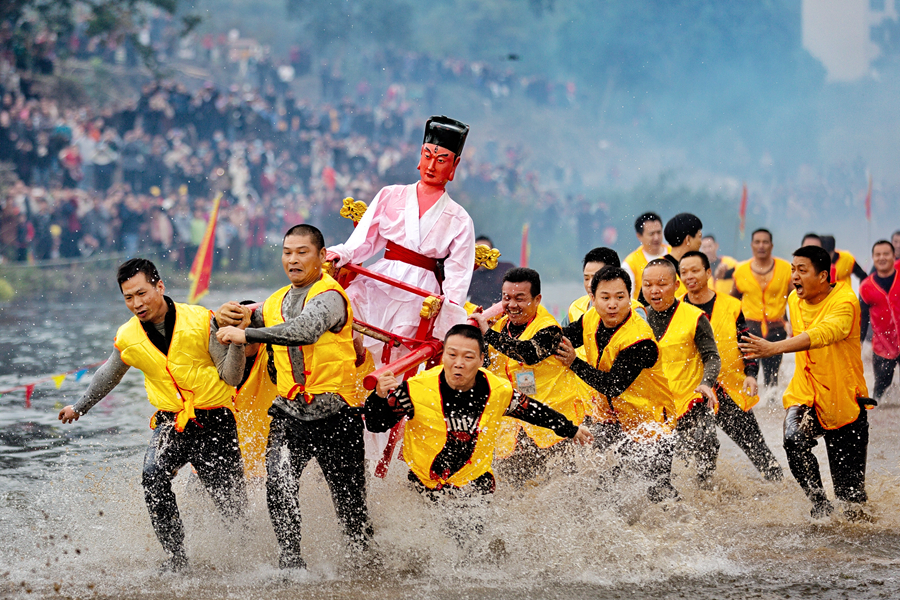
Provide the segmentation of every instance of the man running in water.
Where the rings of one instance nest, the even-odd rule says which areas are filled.
[[[865,475],[869,428],[866,409],[874,405],[868,396],[861,357],[860,332],[860,308],[856,297],[849,285],[842,283],[830,284],[831,258],[826,250],[812,246],[804,246],[795,251],[792,266],[792,280],[795,290],[789,297],[790,315],[794,336],[774,343],[751,333],[738,345],[747,358],[761,358],[794,351],[796,358],[794,373],[783,397],[786,412],[784,424],[784,446],[790,470],[812,503],[811,515],[816,519],[833,513],[833,507],[825,493],[818,462],[812,451],[820,437],[824,437],[836,497],[845,503],[844,515],[851,520],[869,520],[861,506],[866,502]]]
[[[232,402],[243,373],[244,349],[239,346],[228,348],[216,340],[217,325],[212,312],[203,307],[173,302],[165,293],[165,287],[155,266],[148,259],[134,258],[119,266],[117,279],[127,307],[135,316],[119,328],[115,340],[115,348],[107,361],[95,374],[88,389],[77,403],[63,408],[58,417],[64,424],[76,421],[116,387],[131,366],[143,371],[148,398],[157,410],[151,421],[152,437],[144,459],[142,482],[152,525],[159,540],[169,557],[161,566],[161,571],[183,571],[188,565],[184,544],[184,530],[171,483],[180,468],[190,462],[224,517],[232,523],[243,516],[247,502],[243,466]]]
[[[752,258],[742,263],[735,269],[733,295],[742,301],[742,309],[749,331],[770,341],[784,340],[787,336],[786,323],[785,319],[788,295],[792,288],[791,281],[791,265],[786,261],[772,256],[773,240],[771,231],[761,228],[753,232],[751,236]],[[761,360],[764,383],[768,386],[776,387],[778,383],[778,374],[783,357],[778,354]]]
[[[861,323],[860,338],[865,340],[870,324],[872,329],[873,365],[875,380],[873,396],[876,400],[880,400],[892,381],[894,372],[900,361],[900,282],[897,278],[892,244],[886,240],[880,240],[873,245],[872,253],[875,272],[862,281],[859,290],[859,299],[861,311]]]
[[[761,474],[769,481],[780,481],[783,477],[782,469],[766,443],[752,408],[759,401],[756,376],[759,368],[757,361],[743,358],[737,344],[739,339],[748,332],[739,301],[727,294],[718,294],[707,285],[712,277],[711,266],[706,255],[701,252],[693,251],[685,254],[680,261],[680,271],[687,293],[683,301],[701,309],[710,321],[715,337],[717,349],[722,363],[715,389],[719,402],[719,409],[716,415],[716,422],[729,437],[741,448]]]

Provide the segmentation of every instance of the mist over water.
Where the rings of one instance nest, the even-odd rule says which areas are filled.
[[[446,514],[408,487],[405,466],[395,461],[386,480],[370,479],[368,502],[383,568],[354,568],[348,558],[324,479],[313,461],[302,477],[303,548],[310,572],[285,576],[277,568],[276,543],[268,517],[262,481],[251,484],[248,526],[228,531],[189,466],[174,480],[192,569],[186,576],[156,575],[164,554],[150,526],[140,481],[141,464],[149,436],[148,419],[152,413],[139,372],[130,372],[112,394],[71,427],[59,425],[55,414],[85,391],[90,377],[77,382],[70,375],[58,391],[50,382],[37,386],[30,409],[25,409],[21,391],[0,398],[0,597],[147,598],[511,598],[534,597],[567,598],[681,597],[708,598],[874,598],[900,595],[900,519],[897,514],[900,413],[896,387],[870,415],[868,510],[877,520],[873,523],[849,523],[839,516],[816,522],[809,518],[810,505],[789,473],[781,443],[781,396],[771,393],[755,410],[767,440],[787,474],[782,483],[765,483],[732,442],[720,433],[721,453],[712,491],[697,488],[690,468],[676,458],[673,482],[683,496],[682,502],[660,506],[646,502],[642,485],[624,483],[607,492],[597,490],[599,476],[613,464],[612,456],[574,447],[556,459],[548,479],[517,489],[501,480],[490,505],[470,507],[488,516],[484,534],[469,534],[461,547],[447,535]],[[107,357],[116,327],[129,317],[119,297],[53,303],[43,301],[4,308],[0,314],[1,390]],[[822,444],[816,450],[830,495],[832,490]],[[229,296],[213,293],[204,303],[215,308]],[[782,369],[783,385],[794,364],[788,359]]]

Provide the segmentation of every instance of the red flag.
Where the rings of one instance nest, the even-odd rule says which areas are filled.
[[[221,197],[221,193],[215,197],[207,228],[194,260],[188,277],[192,281],[188,298],[188,303],[193,304],[208,293],[211,274],[214,260],[215,236],[217,218]]]
[[[868,187],[865,202],[865,207],[866,217],[867,221],[871,222],[871,211],[872,189],[872,177],[869,173],[868,182]]]
[[[528,267],[528,259],[529,253],[528,240],[529,224],[525,223],[523,227],[522,233],[522,237],[520,255],[520,267]]]
[[[743,238],[745,234],[746,215],[748,196],[747,184],[745,182],[743,185],[741,198],[739,211],[739,215],[740,221],[739,230],[741,238]]]
[[[35,386],[36,385],[32,383],[27,385],[25,389],[25,408],[31,408],[31,399]]]

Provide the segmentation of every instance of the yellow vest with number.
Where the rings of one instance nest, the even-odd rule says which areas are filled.
[[[745,319],[761,322],[762,337],[766,336],[768,332],[767,323],[783,321],[786,312],[788,290],[790,286],[791,274],[791,264],[784,260],[775,257],[772,278],[765,288],[761,287],[751,268],[751,260],[746,261],[737,266],[734,273],[734,288],[742,294],[742,309]]]
[[[670,433],[674,427],[676,414],[673,396],[663,369],[660,354],[652,367],[643,369],[636,379],[622,394],[609,400],[616,418],[627,435],[638,442],[656,439],[661,433]],[[632,312],[613,335],[601,356],[596,341],[596,334],[601,322],[599,314],[593,308],[584,315],[583,332],[588,363],[602,371],[609,372],[621,351],[643,340],[649,340],[656,344],[652,329],[640,316]]]
[[[850,303],[853,307],[853,323],[849,336],[825,347],[797,352],[794,373],[783,396],[783,404],[785,408],[795,405],[814,406],[820,423],[827,430],[836,429],[857,420],[860,409],[856,398],[868,396],[861,357],[860,330],[860,310],[857,298],[848,284],[838,283],[824,300],[815,318],[809,323],[805,324],[800,305],[801,301],[793,291],[789,298],[790,314],[794,337],[817,325],[840,303]]]
[[[347,320],[343,328],[337,333],[326,331],[315,343],[302,346],[304,365],[305,385],[298,382],[292,366],[287,346],[272,345],[277,376],[277,389],[280,396],[287,399],[294,399],[299,393],[305,396],[326,393],[337,393],[351,406],[359,406],[365,400],[357,395],[356,354],[353,346],[352,333],[353,315],[349,300],[341,286],[330,276],[324,273],[307,294],[304,305],[320,293],[335,291],[343,296],[347,309]],[[286,322],[282,313],[282,302],[292,286],[286,286],[275,293],[266,300],[263,310],[265,326],[269,327]]]
[[[461,487],[491,470],[496,440],[501,428],[501,422],[512,401],[513,388],[509,382],[494,375],[484,369],[479,369],[487,377],[490,393],[484,410],[478,422],[476,444],[471,458],[462,468],[445,479],[430,471],[434,461],[447,443],[447,425],[444,415],[440,390],[440,374],[444,367],[438,366],[417,375],[408,380],[409,395],[414,408],[414,416],[406,422],[404,435],[403,450],[404,459],[413,472],[425,486],[431,489],[439,488],[446,484]]]
[[[185,304],[174,303],[176,318],[168,355],[164,355],[151,342],[137,317],[131,319],[119,328],[115,340],[115,347],[119,350],[123,363],[143,371],[145,380],[145,386],[150,403],[160,411],[176,413],[175,430],[182,432],[188,421],[195,418],[195,409],[207,409],[232,406],[235,389],[221,380],[209,351],[210,321],[213,313],[204,307]],[[151,422],[151,427],[155,429],[155,417]]]
[[[533,371],[536,388],[536,393],[527,395],[561,413],[576,425],[580,425],[583,421],[585,413],[584,401],[593,395],[593,391],[553,354],[535,365],[527,365],[498,353],[493,359],[489,368],[496,375],[507,379],[516,387],[516,377],[518,372]],[[506,418],[504,422],[504,430],[498,440],[497,455],[502,458],[509,456],[514,450],[518,431],[521,426],[538,447],[546,448],[564,440],[550,430],[524,423],[512,418]],[[531,339],[537,332],[548,327],[559,326],[556,319],[540,304],[535,316],[518,339],[523,340]],[[506,326],[508,317],[504,316],[493,325],[493,330],[502,331]]]
[[[679,419],[690,409],[692,405],[703,400],[702,394],[695,391],[703,380],[703,363],[694,341],[698,320],[705,315],[702,310],[683,302],[679,302],[667,329],[663,336],[658,341],[663,368],[675,401],[676,415]]]
[[[743,383],[745,378],[743,357],[738,346],[736,323],[741,311],[741,302],[734,297],[717,294],[710,320],[721,362],[721,366],[718,382],[732,400],[744,411],[748,411],[760,401],[758,395],[750,396],[744,392]]]

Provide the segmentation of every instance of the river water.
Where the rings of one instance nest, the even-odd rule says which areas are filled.
[[[765,483],[731,441],[720,432],[722,451],[712,490],[699,490],[686,466],[676,460],[673,479],[684,501],[665,507],[649,505],[638,490],[626,487],[600,493],[595,482],[610,458],[579,447],[570,453],[573,475],[557,468],[545,482],[518,490],[499,481],[484,535],[472,535],[462,548],[446,536],[437,510],[408,488],[402,463],[394,463],[387,478],[370,482],[369,503],[383,568],[358,569],[348,565],[325,481],[313,462],[300,482],[304,514],[303,545],[309,572],[286,576],[278,571],[275,543],[260,482],[252,484],[249,526],[239,531],[227,531],[188,467],[176,476],[176,492],[186,527],[192,571],[185,576],[158,575],[155,569],[164,556],[150,526],[140,483],[140,465],[149,435],[148,420],[153,411],[144,394],[141,374],[131,371],[115,391],[76,424],[62,427],[55,417],[61,407],[77,400],[90,381],[69,376],[58,390],[51,381],[37,385],[28,410],[21,390],[0,398],[0,597],[254,599],[333,598],[900,598],[900,494],[897,489],[900,430],[900,400],[895,394],[870,413],[871,433],[868,473],[869,508],[875,523],[849,523],[840,516],[813,522],[805,496],[789,474],[782,483]],[[68,301],[36,301],[0,308],[0,390],[100,361],[110,353],[116,327],[130,316],[120,298],[103,297]],[[787,472],[780,431],[783,412],[777,392],[755,409],[771,447]],[[213,293],[204,302],[213,308],[230,297]],[[816,449],[831,494],[823,444]],[[262,299],[263,291],[245,291],[232,297]],[[781,373],[785,381],[794,364],[787,360]],[[496,552],[496,539],[502,539],[506,552]],[[184,290],[173,290],[175,299],[184,299]]]

